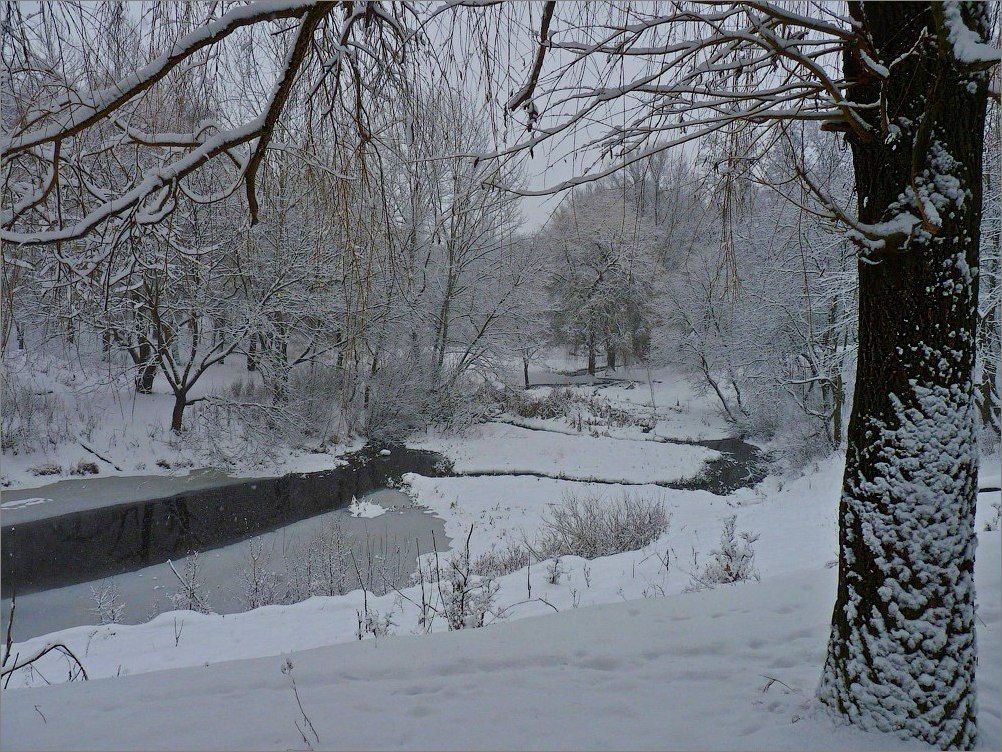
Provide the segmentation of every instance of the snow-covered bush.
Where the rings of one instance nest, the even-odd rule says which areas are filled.
[[[271,559],[272,551],[265,548],[264,541],[260,538],[255,538],[248,541],[245,565],[241,573],[244,585],[244,600],[248,610],[267,605],[277,604],[283,602],[281,589],[277,574],[271,567]]]
[[[283,446],[299,449],[323,447],[339,439],[341,384],[336,369],[317,363],[291,370],[285,385],[279,391],[252,375],[234,381],[227,390],[191,407],[191,428],[186,437],[186,442],[195,445],[215,461],[224,464],[245,463],[272,458],[275,448]]]
[[[590,559],[643,548],[664,534],[668,529],[670,517],[661,499],[648,499],[629,493],[623,493],[618,499],[610,501],[600,494],[592,492],[579,494],[567,493],[560,504],[552,505],[543,522],[540,537],[532,546],[533,554],[541,560],[567,556],[578,556]]]
[[[760,535],[746,532],[736,534],[736,515],[732,515],[725,519],[720,541],[720,548],[711,552],[711,559],[703,568],[701,572],[692,574],[690,584],[684,589],[689,592],[712,589],[718,585],[753,580],[758,581],[760,577],[754,559],[753,545]]]
[[[495,579],[519,570],[530,564],[530,552],[526,547],[516,542],[509,542],[504,549],[493,548],[479,557],[471,563],[471,571],[478,576]]]
[[[304,548],[300,548],[285,556],[290,601],[298,602],[313,596],[328,596],[341,595],[351,590],[356,578],[351,562],[352,539],[345,531],[340,520],[335,518],[329,521],[309,539]]]
[[[1002,522],[1002,503],[996,501],[991,505],[994,510],[994,514],[993,518],[985,522],[984,530],[987,532],[999,531],[1000,527],[1000,522]]]
[[[70,415],[64,400],[47,389],[41,389],[17,373],[6,369],[0,369],[0,402],[3,406],[0,416],[0,444],[4,453],[28,452],[50,448],[73,438]]]
[[[382,614],[376,610],[366,608],[364,612],[357,609],[357,626],[355,634],[358,640],[364,639],[366,635],[371,635],[376,639],[392,635],[392,628],[398,626],[397,622],[393,621],[393,611]]]
[[[98,466],[95,462],[81,459],[72,467],[68,470],[70,475],[81,476],[94,475],[99,474],[100,471]]]
[[[62,466],[59,463],[47,462],[29,468],[29,472],[36,477],[42,477],[62,474],[63,470]]]
[[[385,355],[376,373],[371,376],[364,389],[368,396],[367,402],[355,408],[359,413],[360,429],[371,439],[384,442],[404,441],[414,431],[433,425],[449,432],[459,431],[480,420],[485,412],[485,405],[473,397],[480,388],[469,374],[457,373],[447,366],[441,371],[430,364],[415,360],[412,354]]]
[[[453,552],[448,560],[443,563],[437,551],[418,560],[418,569],[412,578],[413,583],[421,586],[421,614],[418,625],[429,632],[436,617],[444,617],[450,630],[483,627],[488,614],[497,615],[499,611],[494,604],[500,588],[490,567],[480,568],[471,562],[469,548],[472,526],[463,549]]]
[[[574,395],[571,388],[553,388],[539,399],[527,392],[521,391],[508,391],[504,393],[502,406],[505,411],[524,418],[551,419],[566,416],[574,400]]]
[[[191,552],[186,560],[183,574],[178,571],[172,562],[168,559],[168,564],[181,586],[167,597],[173,610],[189,610],[207,614],[211,612],[199,573],[199,552]]]
[[[450,630],[458,630],[468,628],[478,628],[484,626],[486,616],[492,612],[500,586],[489,577],[479,577],[471,572],[468,551],[454,554],[447,563],[445,572],[439,573],[438,584],[438,593],[440,600],[440,609],[447,621]]]
[[[406,582],[413,571],[416,553],[409,543],[401,543],[395,539],[391,541],[383,537],[377,537],[375,547],[372,536],[366,535],[364,550],[360,551],[358,559],[352,564],[353,587],[360,586],[378,596],[385,595]]]
[[[90,586],[90,592],[95,605],[90,609],[92,614],[97,618],[100,625],[115,624],[120,623],[124,614],[124,604],[121,600],[119,591],[116,582],[103,583],[98,587]]]
[[[560,579],[564,572],[560,562],[560,558],[558,557],[551,560],[548,564],[546,570],[546,581],[550,584],[554,585],[559,584]]]

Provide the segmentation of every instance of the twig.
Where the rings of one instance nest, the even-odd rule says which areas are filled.
[[[367,590],[362,578],[353,550],[349,548],[349,553],[361,588],[363,591],[363,604],[365,617],[368,619],[369,613],[367,598]],[[361,615],[359,615],[359,622],[358,639],[361,640],[363,633]]]
[[[318,744],[321,742],[318,734],[302,705],[301,701],[293,674],[293,665],[290,659],[286,659],[286,661],[282,668],[282,672],[288,674],[296,701],[305,723],[312,733]],[[295,724],[308,748],[312,749],[312,746],[297,722]]]
[[[50,643],[42,648],[33,656],[23,662],[19,662],[15,660],[13,665],[7,668],[0,669],[0,677],[5,676],[34,663],[47,654],[53,651],[57,651],[61,653],[76,664],[84,680],[89,679],[82,664],[79,660],[67,646],[61,643]]]
[[[773,683],[778,683],[790,690],[792,692],[799,692],[799,690],[774,677],[760,673],[760,676],[768,680],[766,684],[761,690],[763,693],[768,691]]]
[[[499,619],[504,618],[510,610],[518,606],[534,602],[539,602],[548,606],[554,610],[554,612],[559,613],[559,609],[553,604],[541,597],[536,597],[517,602],[501,608],[494,616],[488,624],[492,624]]]
[[[100,454],[82,442],[78,442],[82,448],[92,454],[99,459],[106,463],[110,465],[117,471],[122,472],[122,468],[117,465],[113,462]]]
[[[16,591],[12,586],[11,595],[11,608],[6,632],[5,647],[5,652],[2,661],[0,661],[0,668],[5,667],[10,657],[12,645],[12,628],[16,603]]]
[[[9,685],[9,682],[13,674],[11,673],[9,674],[8,674],[4,683],[4,689],[7,689]],[[15,655],[15,663],[17,663],[17,661],[20,655],[20,653],[19,653]]]

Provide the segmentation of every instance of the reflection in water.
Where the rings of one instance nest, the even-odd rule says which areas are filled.
[[[382,489],[365,496],[366,500],[388,509],[386,513],[371,519],[353,517],[345,510],[337,510],[287,525],[251,539],[198,554],[199,592],[213,612],[226,614],[243,611],[254,605],[254,593],[272,602],[295,602],[317,594],[330,595],[357,589],[359,574],[368,588],[378,593],[407,584],[415,566],[417,551],[431,551],[433,534],[438,546],[448,548],[443,520],[414,505],[409,497],[396,490]],[[171,597],[182,588],[166,562],[111,577],[18,596],[13,635],[18,641],[73,626],[99,623],[94,592],[109,596],[113,590],[122,610],[120,623],[140,623],[161,612],[174,609],[179,604]],[[174,568],[184,577],[190,558],[185,556],[173,560]],[[9,616],[10,600],[2,601],[3,625]],[[342,545],[332,537],[331,530],[340,528]]]
[[[2,531],[3,575],[0,591],[7,598],[12,586],[20,596],[45,589],[101,579],[181,556],[192,550],[203,552],[348,505],[353,496],[361,496],[410,471],[436,476],[440,457],[433,453],[400,448],[385,456],[370,448],[352,455],[345,465],[328,471],[248,481],[231,485],[187,491],[171,497],[93,509],[21,523],[5,524]]]

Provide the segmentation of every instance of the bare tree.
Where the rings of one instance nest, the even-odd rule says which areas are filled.
[[[800,175],[832,221],[844,223],[858,250],[859,355],[840,510],[840,574],[828,656],[818,694],[825,705],[864,728],[896,731],[942,747],[971,747],[976,735],[973,557],[977,460],[973,372],[976,348],[976,272],[980,249],[985,111],[999,50],[989,44],[996,6],[971,2],[851,2],[842,7],[750,1],[540,6],[470,2],[475,32],[498,28],[485,20],[492,12],[507,17],[512,32],[529,16],[530,69],[517,81],[495,81],[489,64],[482,74],[531,132],[492,156],[519,154],[579,134],[578,150],[596,157],[595,168],[544,191],[594,181],[660,152],[722,132],[744,144],[780,139],[791,121],[813,121],[844,138],[852,150],[857,206],[848,210],[805,173]],[[39,23],[15,19],[16,43],[3,47],[19,57],[5,78],[4,209],[0,214],[5,257],[17,262],[24,246],[50,244],[56,251],[115,219],[131,225],[156,226],[174,212],[178,198],[210,202],[219,196],[198,196],[186,179],[214,160],[234,165],[229,194],[242,188],[252,223],[258,218],[257,174],[297,81],[308,82],[317,120],[348,133],[330,113],[346,113],[362,146],[374,137],[365,110],[382,86],[406,68],[397,65],[403,42],[430,39],[439,20],[448,28],[459,2],[436,6],[418,20],[407,4],[289,2],[271,4],[190,6],[165,25],[153,61],[101,89],[87,79],[88,39],[107,25],[82,5],[42,5]],[[141,131],[129,121],[136,107],[165,100],[164,91],[226,47],[239,59],[234,41],[252,42],[268,31],[279,32],[285,53],[258,97],[189,132]],[[121,149],[145,155],[134,179],[103,187],[90,179],[94,164]],[[510,34],[475,46],[497,62],[511,60]],[[87,274],[101,258],[67,265],[73,274]],[[424,23],[420,35],[404,30],[405,17]],[[594,122],[615,124],[597,134],[583,126]],[[82,17],[72,34],[65,13]]]

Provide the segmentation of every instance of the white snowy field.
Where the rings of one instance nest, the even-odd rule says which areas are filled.
[[[718,452],[697,446],[659,443],[641,440],[629,441],[528,429],[510,424],[490,423],[473,427],[459,436],[414,444],[419,447],[440,450],[452,459],[456,473],[473,475],[485,473],[505,475],[535,474],[570,480],[639,483],[666,483],[689,479],[698,474],[703,463],[720,456]]]
[[[161,475],[187,477],[192,470],[219,463],[219,453],[205,450],[213,444],[232,450],[224,432],[200,426],[197,418],[198,406],[186,408],[185,428],[195,428],[194,435],[178,439],[169,429],[174,397],[162,374],[158,374],[151,394],[136,394],[129,380],[111,369],[104,373],[95,368],[96,358],[90,356],[84,369],[64,356],[37,352],[16,352],[4,354],[4,370],[45,403],[33,415],[39,447],[19,447],[3,451],[0,484],[6,490],[33,488],[76,477],[73,471],[81,463],[94,463],[100,477]],[[230,456],[226,471],[238,477],[270,477],[292,472],[309,472],[331,468],[341,455],[358,449],[363,442],[355,441],[313,451],[303,448],[269,446],[267,452]],[[244,360],[235,355],[209,369],[193,388],[189,396],[192,400],[225,392],[237,381],[260,384],[261,376],[247,371]]]
[[[66,684],[67,663],[52,654],[39,663],[40,673],[16,672],[3,696],[0,743],[3,749],[749,749],[915,749],[922,745],[836,725],[812,700],[822,665],[835,593],[836,517],[842,462],[834,456],[791,478],[775,476],[726,496],[647,485],[652,481],[693,477],[714,453],[699,447],[658,443],[640,431],[595,428],[579,433],[552,419],[534,431],[502,423],[476,427],[462,437],[424,437],[420,445],[442,451],[461,469],[501,474],[431,479],[410,473],[403,489],[444,520],[446,534],[459,546],[469,535],[471,559],[514,543],[537,540],[554,505],[568,494],[595,494],[611,503],[625,493],[663,501],[671,517],[667,532],[643,549],[590,560],[567,556],[501,576],[483,628],[448,632],[444,617],[420,624],[422,591],[417,585],[378,598],[358,592],[223,616],[174,611],[135,626],[78,627],[13,645],[23,657],[56,640],[78,655],[91,680]],[[984,493],[978,501],[980,749],[1002,746],[1002,655],[1002,548],[999,530],[990,531],[997,493]],[[725,426],[706,403],[684,407],[671,379],[662,377],[651,408],[649,386],[574,387],[582,395],[597,394],[641,415],[657,410],[657,436],[675,413],[685,416],[678,435],[725,436]],[[693,593],[685,590],[716,549],[723,521],[734,514],[738,530],[759,534],[754,546],[760,579]],[[366,608],[388,622],[389,636],[357,640],[359,612]],[[985,457],[982,485],[997,484],[999,459]],[[281,666],[290,659],[295,688]],[[504,474],[528,470],[552,477]],[[314,733],[297,706],[296,692]]]
[[[811,698],[823,656],[835,580],[834,569],[815,568],[704,592],[605,604],[481,629],[413,637],[403,636],[299,650],[280,625],[293,626],[300,615],[321,608],[311,602],[249,630],[234,630],[231,640],[202,651],[205,661],[190,667],[167,671],[174,646],[146,642],[146,655],[162,657],[159,669],[140,675],[5,692],[1,728],[4,749],[305,749],[299,726],[313,749],[916,749],[915,744],[834,724]],[[999,749],[1000,565],[998,534],[984,534],[979,553],[980,749]],[[279,652],[263,657],[227,660],[248,650],[238,635]],[[316,736],[303,720],[288,676],[280,670],[288,658],[299,698]],[[181,642],[201,639],[194,632]]]

